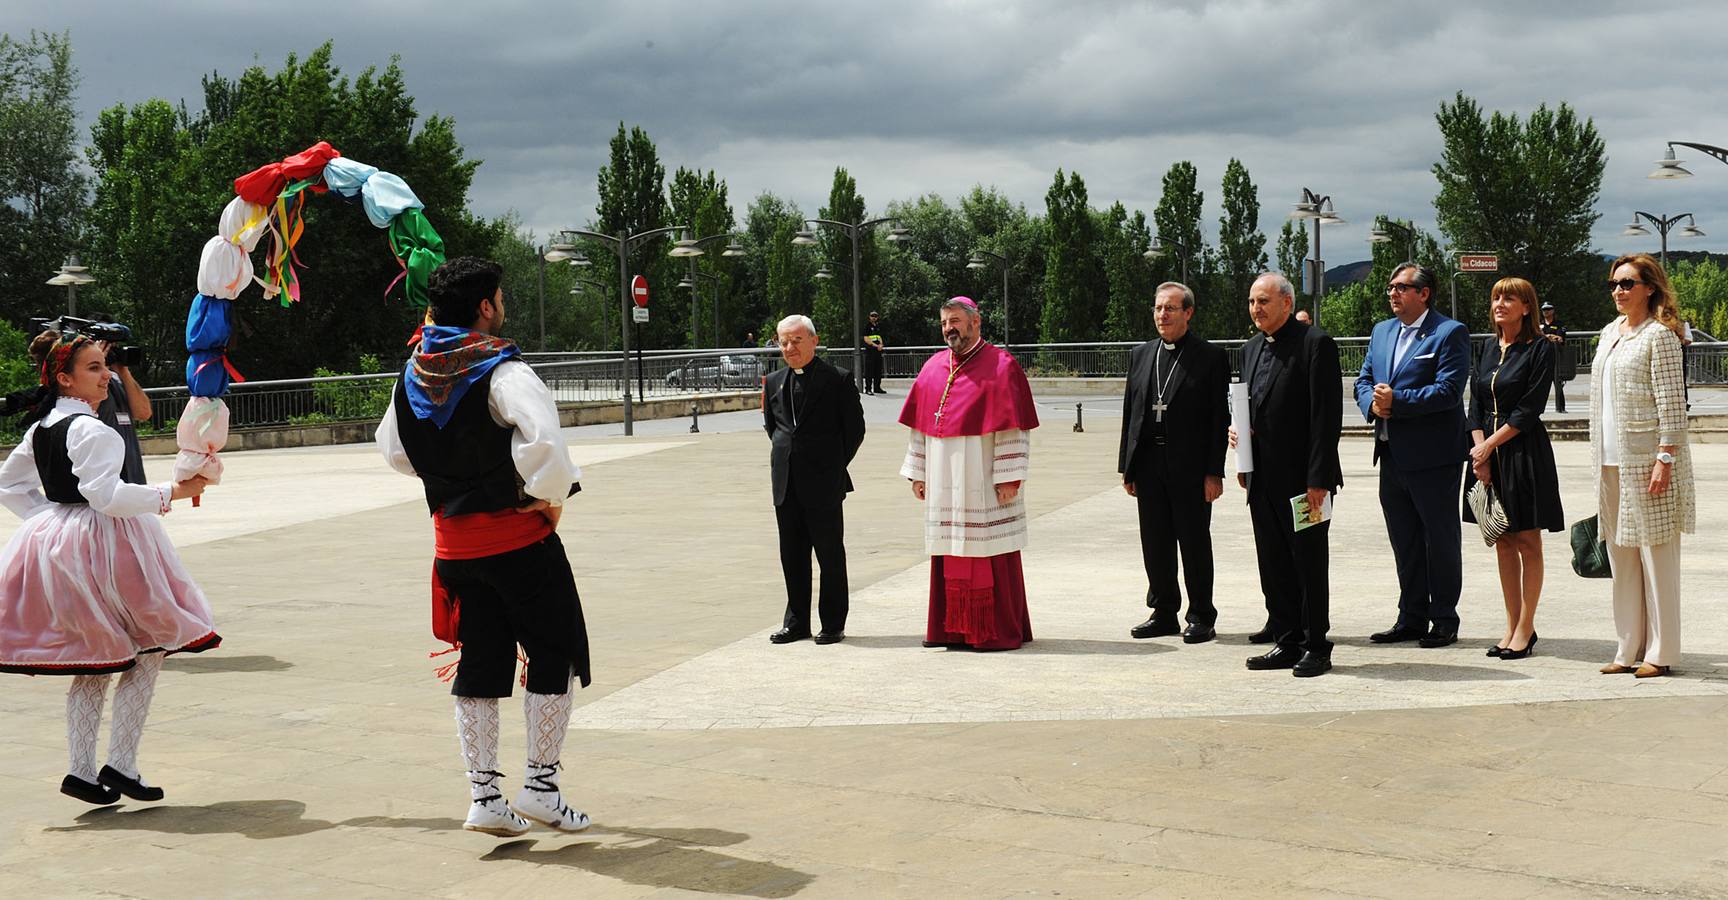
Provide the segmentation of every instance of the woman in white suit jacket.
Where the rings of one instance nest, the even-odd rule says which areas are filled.
[[[1621,315],[1602,330],[1592,373],[1590,432],[1593,465],[1597,466],[1600,532],[1607,545],[1613,580],[1613,608],[1618,641],[1614,660],[1600,670],[1605,674],[1633,673],[1640,678],[1668,675],[1680,655],[1680,533],[1695,531],[1695,494],[1687,441],[1684,368],[1677,303],[1667,275],[1657,260],[1645,253],[1619,257],[1611,268],[1609,288]]]

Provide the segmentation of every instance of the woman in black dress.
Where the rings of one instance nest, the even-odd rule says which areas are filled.
[[[1511,276],[1496,283],[1491,293],[1492,335],[1478,349],[1466,422],[1474,443],[1465,494],[1479,481],[1491,486],[1496,504],[1504,507],[1510,527],[1495,545],[1507,617],[1506,635],[1486,654],[1508,660],[1521,659],[1531,654],[1538,640],[1533,621],[1544,577],[1541,531],[1563,531],[1564,521],[1553,449],[1541,418],[1555,372],[1553,344],[1542,339],[1537,319],[1538,300],[1531,282]],[[1467,502],[1462,513],[1466,522],[1476,521]]]

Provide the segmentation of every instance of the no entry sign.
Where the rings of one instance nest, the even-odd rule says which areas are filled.
[[[640,274],[633,277],[631,284],[631,294],[636,306],[646,308],[649,302],[649,286],[646,278]]]

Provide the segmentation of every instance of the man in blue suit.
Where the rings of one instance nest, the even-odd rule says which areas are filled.
[[[1375,325],[1367,355],[1353,389],[1364,419],[1375,426],[1374,462],[1379,468],[1379,495],[1396,564],[1400,589],[1398,619],[1392,628],[1369,636],[1374,644],[1417,640],[1422,647],[1443,647],[1456,642],[1459,623],[1457,608],[1462,582],[1458,492],[1469,445],[1464,426],[1464,395],[1470,364],[1468,334],[1463,324],[1430,308],[1436,277],[1431,269],[1408,261],[1397,266],[1386,289],[1393,317]]]

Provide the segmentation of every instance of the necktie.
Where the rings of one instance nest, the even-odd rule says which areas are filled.
[[[1405,356],[1413,343],[1412,339],[1416,333],[1417,325],[1400,325],[1400,332],[1395,345],[1395,353],[1393,363],[1393,373],[1397,372]]]

